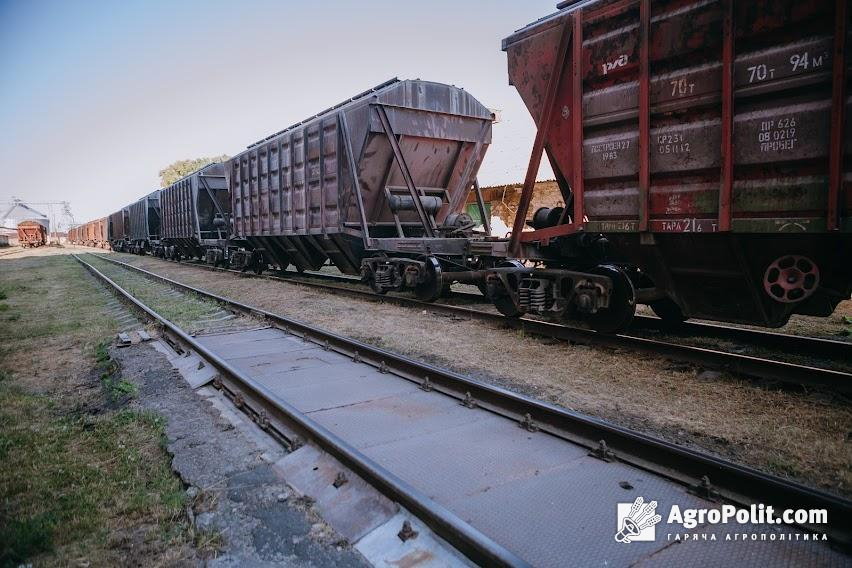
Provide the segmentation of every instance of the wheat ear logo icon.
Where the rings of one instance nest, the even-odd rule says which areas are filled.
[[[615,536],[615,541],[623,543],[631,543],[630,538],[639,535],[642,530],[656,524],[661,521],[661,516],[654,513],[658,502],[654,501],[645,504],[643,499],[640,495],[634,502],[627,517],[624,518],[620,529]]]

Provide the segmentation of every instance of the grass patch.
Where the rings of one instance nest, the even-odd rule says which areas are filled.
[[[119,403],[136,394],[136,385],[120,376],[118,365],[110,358],[107,341],[118,329],[106,307],[109,298],[80,265],[67,255],[1,260],[0,289],[14,297],[14,313],[24,315],[14,327],[0,317],[0,360],[4,362],[0,374],[0,567],[31,563],[41,565],[161,565],[179,563],[195,537],[185,518],[185,495],[181,481],[172,472],[166,446],[163,419],[155,414],[128,409]]]
[[[134,396],[138,393],[138,387],[133,383],[125,379],[116,376],[120,369],[108,352],[108,343],[102,342],[96,346],[94,355],[97,369],[100,373],[100,377],[101,383],[110,401],[114,403],[123,401]]]
[[[202,531],[195,531],[193,542],[194,546],[198,550],[201,557],[207,559],[215,557],[224,547],[225,541],[224,536],[220,530],[204,530]]]
[[[134,396],[138,393],[138,389],[135,384],[125,379],[102,378],[102,383],[107,392],[107,393],[111,400],[117,401]]]
[[[163,425],[159,418],[150,414],[124,410],[108,414],[55,418],[50,400],[44,395],[30,395],[4,382],[0,387],[0,456],[2,476],[0,491],[4,497],[3,515],[13,520],[0,537],[0,566],[21,563],[40,554],[67,547],[62,556],[73,552],[87,555],[114,530],[125,528],[137,520],[151,526],[150,533],[156,534],[159,526],[167,526],[181,518],[184,495],[182,484],[172,473],[162,449]]]
[[[198,298],[191,294],[182,294],[178,296],[163,295],[163,285],[152,281],[140,274],[135,273],[91,255],[86,255],[85,260],[140,300],[157,311],[161,315],[190,332],[199,330],[199,322],[219,310],[218,306],[208,301]]]
[[[7,311],[8,311],[10,307],[9,304],[5,303],[0,303],[0,312]]]

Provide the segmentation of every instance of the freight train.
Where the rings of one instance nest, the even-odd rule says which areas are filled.
[[[477,229],[463,206],[473,191],[483,220],[488,216],[475,178],[491,140],[492,114],[463,89],[424,81],[389,81],[254,144],[226,163],[209,166],[146,198],[147,221],[130,213],[131,250],[177,259],[195,257],[259,272],[268,267],[316,269],[329,260],[345,273],[359,274],[377,293],[411,288],[422,300],[435,300],[455,281],[476,284],[507,317],[533,313],[557,319],[583,320],[594,329],[612,333],[628,326],[638,303],[648,304],[664,320],[675,323],[691,317],[778,327],[794,313],[827,316],[852,293],[852,201],[847,88],[850,74],[845,48],[851,15],[845,0],[733,2],[729,0],[582,0],[559,3],[556,11],[504,39],[510,79],[536,122],[537,133],[511,237],[495,238]],[[537,170],[545,153],[553,169],[566,206],[529,212]]]
[[[76,227],[69,229],[68,236],[69,243],[80,245],[107,249],[111,248],[108,234],[109,218],[105,217],[84,223]]]

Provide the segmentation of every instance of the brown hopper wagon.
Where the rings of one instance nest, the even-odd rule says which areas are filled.
[[[94,221],[95,229],[95,246],[102,248],[109,248],[109,218],[105,217]]]
[[[108,239],[111,249],[118,251],[123,251],[127,249],[128,245],[129,213],[127,207],[111,214],[108,218]]]
[[[155,247],[159,246],[161,225],[160,190],[156,190],[128,206],[128,214],[129,226],[127,230],[129,242],[129,251],[135,254],[142,254],[153,251]]]
[[[482,253],[492,254],[494,246],[505,248],[505,243],[493,243],[474,237],[472,220],[464,210],[465,201],[475,185],[477,171],[491,139],[492,113],[467,92],[454,86],[417,80],[391,80],[253,145],[230,160],[226,167],[231,191],[234,235],[246,241],[267,262],[282,268],[292,265],[299,269],[319,269],[328,259],[345,273],[361,273],[377,292],[413,287],[422,299],[436,298],[446,284],[481,268]]]
[[[25,248],[30,248],[43,246],[47,244],[47,231],[44,225],[36,221],[30,220],[21,221],[17,226],[17,234],[19,245]]]
[[[163,255],[173,259],[198,257],[207,259],[211,263],[217,265],[228,261],[233,248],[229,242],[230,230],[231,204],[224,163],[212,163],[190,174],[161,191],[160,197],[162,216],[161,236],[163,245],[162,250]]]
[[[489,289],[504,313],[581,314],[599,329],[619,329],[631,320],[636,302],[649,303],[660,316],[673,320],[692,317],[779,327],[794,313],[826,316],[852,292],[852,214],[848,35],[852,15],[847,0],[804,0],[800,2],[708,0],[587,0],[561,3],[558,12],[518,31],[502,42],[508,57],[509,76],[539,127],[509,249],[516,257],[540,262],[536,268],[518,263],[490,273]],[[557,177],[566,206],[528,214],[536,169],[545,151]]]

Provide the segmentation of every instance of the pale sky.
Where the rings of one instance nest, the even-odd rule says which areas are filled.
[[[249,144],[392,77],[425,79],[462,86],[489,108],[502,110],[502,122],[494,126],[493,142],[479,175],[483,186],[523,180],[535,132],[533,122],[514,88],[508,85],[506,61],[500,41],[518,28],[555,11],[556,0],[437,0],[418,2],[400,0],[319,2],[207,0],[0,0],[0,169],[3,173],[0,206],[14,196],[29,202],[70,201],[77,223],[107,215],[159,187],[158,171],[177,159],[238,153]],[[539,177],[552,175],[545,165]]]

